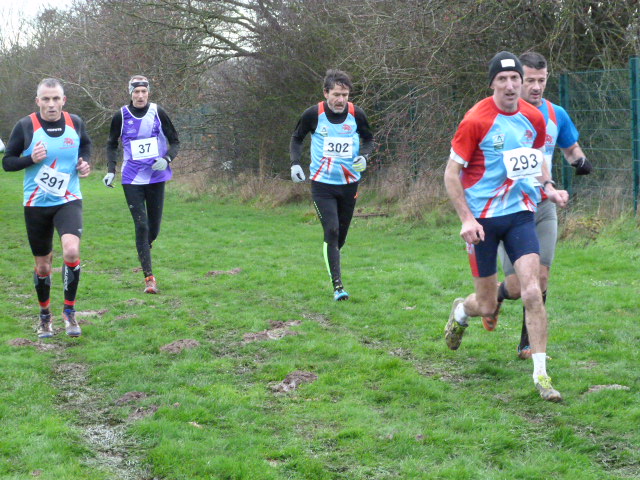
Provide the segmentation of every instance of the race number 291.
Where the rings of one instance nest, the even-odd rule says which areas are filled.
[[[43,165],[40,169],[36,177],[36,182],[39,187],[48,193],[59,197],[64,196],[68,188],[70,179],[70,174],[57,171],[46,165]]]

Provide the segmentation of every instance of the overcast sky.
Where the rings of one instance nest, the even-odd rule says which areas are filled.
[[[0,28],[2,32],[7,32],[16,29],[20,18],[29,17],[33,17],[47,7],[54,7],[62,10],[71,6],[74,0],[20,0],[14,1],[4,0],[0,0]]]

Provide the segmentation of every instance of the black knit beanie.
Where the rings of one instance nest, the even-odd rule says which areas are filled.
[[[518,72],[522,80],[523,77],[523,67],[517,56],[507,51],[501,51],[492,58],[489,63],[489,86],[497,74],[504,71],[514,71]]]

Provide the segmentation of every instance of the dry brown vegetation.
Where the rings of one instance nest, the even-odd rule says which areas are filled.
[[[0,32],[0,135],[6,139],[17,118],[32,111],[35,85],[44,76],[57,76],[66,83],[69,109],[84,116],[95,142],[98,169],[112,111],[127,101],[126,82],[132,73],[144,73],[152,80],[152,100],[162,104],[172,115],[182,137],[181,172],[195,197],[203,192],[224,193],[229,188],[244,200],[256,199],[274,206],[306,198],[306,190],[288,184],[288,145],[291,132],[303,109],[321,99],[321,80],[327,67],[341,68],[351,73],[356,87],[352,99],[366,110],[376,135],[377,148],[366,179],[378,202],[394,206],[406,218],[420,218],[428,208],[441,208],[443,193],[441,178],[452,132],[466,110],[477,100],[489,94],[485,79],[486,61],[496,52],[504,49],[519,53],[532,48],[546,55],[554,73],[570,70],[625,68],[629,57],[639,52],[640,15],[636,0],[609,2],[577,0],[506,0],[494,3],[462,0],[356,0],[346,3],[335,0],[304,1],[300,0],[96,0],[78,2],[66,13],[50,8],[15,32]],[[615,182],[607,178],[595,207],[614,214],[629,209],[629,192],[608,189]],[[591,89],[595,108],[607,109],[613,92],[602,85]]]

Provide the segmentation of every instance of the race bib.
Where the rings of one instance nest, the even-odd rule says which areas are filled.
[[[157,137],[153,137],[145,139],[131,140],[130,144],[132,157],[133,160],[143,160],[152,158],[156,158],[159,156],[158,151],[158,144]]]
[[[353,154],[353,137],[347,137],[343,138],[339,137],[324,137],[323,154],[324,157],[341,158],[352,158]]]
[[[36,184],[44,191],[55,196],[61,197],[65,195],[70,181],[70,174],[57,171],[46,165],[42,165],[36,177]]]
[[[536,177],[541,175],[544,156],[540,150],[526,147],[509,150],[503,153],[503,160],[507,173],[507,177],[513,180],[524,178]]]

